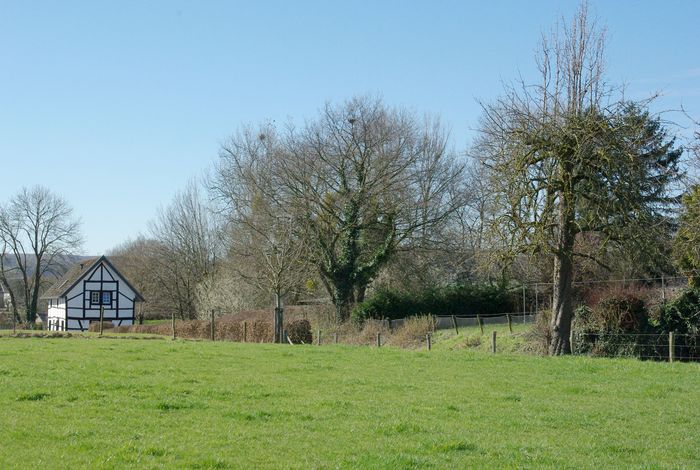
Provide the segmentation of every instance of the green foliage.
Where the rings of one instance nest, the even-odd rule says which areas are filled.
[[[700,355],[700,289],[688,288],[672,300],[652,309],[647,307],[643,299],[630,293],[614,293],[604,298],[592,308],[584,306],[577,309],[573,325],[575,338],[575,350],[599,356],[631,356],[662,359],[668,358],[668,344],[666,333],[673,332],[678,334],[675,341],[677,357],[696,357]]]
[[[441,315],[469,315],[510,312],[515,309],[512,297],[503,286],[466,284],[432,288],[411,292],[401,292],[385,289],[379,289],[371,298],[355,307],[352,313],[353,320],[360,323],[368,319],[395,319],[424,314]]]
[[[687,288],[679,296],[668,302],[660,306],[658,313],[652,320],[653,324],[659,332],[674,332],[684,334],[688,333],[697,334],[700,330],[700,288]]]
[[[693,286],[700,286],[700,185],[695,185],[684,195],[682,213],[680,219],[680,223],[673,244],[674,257],[677,265],[690,279]]]

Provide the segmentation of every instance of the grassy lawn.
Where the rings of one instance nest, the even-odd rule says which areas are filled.
[[[433,468],[498,467],[614,468],[627,467],[662,468],[700,468],[700,365],[584,358],[545,358],[436,348],[433,352],[341,346],[293,346],[151,340],[12,338],[0,337],[0,468]]]
[[[521,350],[527,341],[525,334],[532,328],[531,324],[514,323],[512,326],[512,334],[507,324],[496,324],[484,325],[482,334],[479,326],[460,327],[457,334],[453,329],[444,329],[436,331],[433,335],[434,340],[433,347],[436,351],[470,349],[487,353],[491,352],[492,331],[496,331],[496,341],[497,353],[514,353]]]

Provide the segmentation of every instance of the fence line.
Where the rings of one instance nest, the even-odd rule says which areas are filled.
[[[676,361],[700,361],[700,333],[689,333],[681,334],[672,332],[666,333],[590,333],[580,332],[572,335],[572,354],[585,355],[597,357],[632,357],[643,359],[672,362]]]

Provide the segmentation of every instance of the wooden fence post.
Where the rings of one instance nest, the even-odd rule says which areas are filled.
[[[665,302],[666,300],[666,293],[665,282],[665,278],[663,274],[661,278],[662,294],[662,302]]]
[[[100,308],[100,321],[99,336],[102,336],[103,332],[104,311],[104,305],[101,305]]]
[[[526,305],[526,287],[524,283],[523,285],[523,323],[525,323]]]
[[[247,342],[247,321],[244,321],[243,324],[243,342]]]
[[[493,354],[497,353],[496,352],[496,344],[497,332],[493,330],[492,334],[491,349]]]
[[[381,334],[382,333],[378,332],[376,338],[376,343],[377,347],[381,347]]]
[[[321,344],[321,332],[320,328],[317,332],[317,345],[320,346]]]
[[[210,333],[211,341],[215,341],[215,324],[214,313],[214,309],[211,310],[210,325]]]
[[[334,334],[334,343],[337,344],[338,344],[338,336],[337,332],[335,333]]]
[[[429,334],[426,335],[426,340],[427,350],[430,351],[431,349],[431,335]]]
[[[175,340],[176,338],[175,318],[175,312],[173,309],[172,312],[171,320],[172,326],[172,339]]]
[[[573,354],[574,354],[574,333],[573,328],[570,329],[569,338],[569,345],[570,353]]]
[[[458,326],[457,324],[455,315],[451,315],[451,317],[454,329],[456,334],[459,334]]]
[[[483,323],[481,319],[480,315],[476,314],[478,315],[476,316],[478,324],[480,328],[480,329],[482,336],[484,332]]]
[[[675,345],[674,334],[672,330],[670,333],[669,331],[669,362],[672,363],[674,362],[675,354]]]
[[[513,332],[512,323],[512,318],[510,314],[506,314],[507,318],[509,331],[512,335]]]

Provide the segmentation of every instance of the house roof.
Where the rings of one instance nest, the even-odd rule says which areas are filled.
[[[97,265],[103,262],[122,279],[135,294],[138,301],[146,301],[143,297],[116,268],[105,255],[100,257],[90,258],[82,260],[74,265],[53,285],[42,295],[42,299],[56,298],[64,296],[88,273]]]

